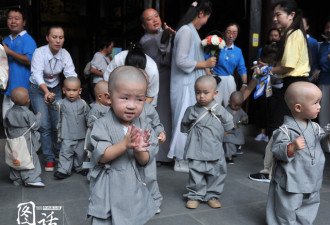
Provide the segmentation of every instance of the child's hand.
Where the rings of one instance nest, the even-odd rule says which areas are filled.
[[[305,139],[301,136],[300,136],[292,142],[292,147],[294,151],[298,151],[304,149],[306,145],[305,144]]]
[[[246,117],[242,117],[241,120],[242,122],[246,122],[247,120],[247,118]]]
[[[143,134],[141,129],[137,129],[136,135],[137,135],[135,139],[134,140],[134,149],[133,147],[134,152],[147,152],[150,150],[145,147],[147,147],[151,145],[151,142],[148,142],[149,139],[151,134],[147,131],[149,130],[147,128]]]
[[[159,143],[161,144],[165,142],[166,140],[166,134],[163,132],[161,132],[158,137]]]
[[[39,115],[41,115],[41,112],[36,113]]]
[[[234,125],[233,129],[237,129],[238,127],[237,128],[237,123],[234,123]]]
[[[135,124],[132,124],[134,125],[128,127],[128,130],[125,136],[123,141],[124,141],[126,151],[128,149],[134,148],[135,146],[135,141],[139,135],[140,133],[141,135],[141,131],[138,130],[140,129],[135,130]]]

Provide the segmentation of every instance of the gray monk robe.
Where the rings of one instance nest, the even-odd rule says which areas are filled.
[[[160,207],[163,198],[159,190],[159,188],[157,180],[157,172],[156,159],[155,157],[151,159],[150,159],[149,163],[144,167],[140,167],[140,173],[144,181],[147,185],[147,187],[151,194],[154,199],[157,206]],[[143,111],[142,112],[140,116],[143,120],[147,122],[151,129],[150,128],[151,137],[156,144],[154,149],[154,153],[157,157],[158,150],[159,148],[158,141],[158,137],[161,132],[164,132],[164,128],[159,119],[158,113],[157,112],[153,106],[147,103],[144,103]]]
[[[129,149],[124,153],[115,159],[104,164],[98,162],[108,147],[116,144],[123,140],[125,135],[122,124],[118,120],[113,111],[109,110],[104,117],[98,119],[95,123],[91,134],[91,138],[94,149],[92,153],[92,160],[96,165],[90,172],[90,193],[89,204],[87,214],[90,216],[102,219],[110,219],[113,225],[140,225],[144,224],[152,217],[153,217],[158,209],[151,195],[142,179],[138,171],[138,166],[134,156],[133,150]],[[142,128],[143,131],[149,126],[139,117],[134,120],[131,124],[135,124],[137,128]],[[149,150],[150,160],[155,157],[153,149],[155,145],[150,145]]]
[[[59,138],[62,142],[59,157],[58,171],[65,174],[71,174],[72,165],[78,173],[82,170],[82,164],[84,160],[85,156],[84,147],[84,141],[87,129],[86,125],[87,115],[90,110],[89,106],[82,99],[78,98],[73,103],[66,98],[60,100],[53,103],[51,108],[60,112],[58,127]]]
[[[228,133],[224,136],[223,141],[224,148],[226,157],[230,158],[236,153],[237,149],[237,145],[244,145],[245,141],[242,124],[238,125],[237,124],[237,128],[234,128],[228,131]],[[238,111],[237,109],[235,116],[233,110],[228,106],[227,105],[226,109],[233,117],[233,119],[234,123],[238,124],[238,122],[242,120],[243,116],[244,118],[245,116],[246,120],[244,123],[245,125],[248,121],[248,116],[241,107]]]
[[[31,131],[32,147],[33,161],[35,169],[25,170],[16,170],[10,167],[10,179],[19,183],[23,182],[26,183],[32,183],[41,181],[40,175],[41,173],[41,169],[39,159],[36,153],[40,146],[40,141],[39,143],[40,135],[38,131],[41,124],[41,115],[35,115],[29,110],[27,106],[21,106],[15,105],[7,111],[3,124],[7,131],[9,138],[16,138],[24,134],[25,131],[31,127],[33,123],[35,123],[31,130],[25,136],[29,152],[31,152],[31,146],[30,133]]]
[[[322,185],[325,157],[323,151],[329,152],[328,135],[320,128],[318,124],[308,121],[307,127],[297,120],[296,123],[292,117],[284,116],[284,123],[281,128],[274,131],[273,135],[274,141],[272,151],[276,160],[273,169],[273,179],[270,185],[267,206],[267,221],[269,225],[278,224],[312,224],[316,217],[320,201],[319,191]],[[288,157],[287,152],[287,145],[300,136],[304,137],[306,146],[304,149],[295,152],[294,157]],[[289,133],[286,136],[285,132]]]
[[[170,102],[170,82],[171,70],[172,46],[172,40],[174,36],[173,34],[169,34],[165,31],[154,35],[154,34],[145,33],[140,40],[142,47],[143,52],[152,58],[157,64],[159,72],[159,86],[158,101],[156,109],[163,124],[166,132],[167,140],[166,142],[159,146],[159,152],[156,157],[157,161],[166,162],[172,161],[167,156],[169,149],[171,137],[172,127],[171,113]],[[163,43],[161,40],[163,36]],[[164,38],[167,34],[167,38]]]
[[[187,187],[189,193],[184,196],[189,199],[203,201],[207,201],[213,198],[219,198],[222,192],[227,171],[223,148],[222,145],[224,130],[228,131],[234,127],[233,118],[229,112],[224,109],[221,105],[218,105],[213,112],[217,118],[214,117],[209,110],[207,115],[201,120],[190,130],[185,147],[184,158],[189,160],[189,181]],[[186,133],[192,126],[207,110],[197,103],[193,106],[188,107],[183,117],[181,124],[181,132]],[[208,109],[212,108],[216,102],[213,100]]]
[[[91,108],[87,116],[87,124],[88,128],[86,132],[86,134],[85,145],[88,150],[92,150],[92,146],[90,138],[90,134],[96,120],[102,117],[109,111],[110,107],[108,106],[104,106],[100,104],[95,103],[90,105],[91,107]]]

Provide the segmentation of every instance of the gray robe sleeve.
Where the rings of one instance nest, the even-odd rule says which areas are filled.
[[[193,108],[192,106],[191,106],[187,108],[181,121],[181,132],[183,133],[187,133],[188,131],[191,127],[193,123],[196,119],[197,118],[193,118],[196,116],[191,115]]]
[[[282,131],[279,129],[278,129],[273,132],[273,137],[274,143],[273,141],[272,151],[275,157],[276,158],[282,161],[287,162],[291,162],[293,159],[294,161],[295,156],[292,157],[288,157],[287,152],[287,145],[291,143],[293,141],[291,136],[290,134],[290,138]],[[286,132],[286,128],[282,126],[282,130],[283,128]],[[293,132],[288,130],[289,134],[290,133]]]
[[[160,121],[159,116],[155,108],[151,105],[147,103],[145,103],[144,106],[146,111],[147,117],[147,121],[155,132],[157,136],[162,132],[166,132],[165,131],[163,124]]]
[[[220,116],[220,121],[221,121],[225,131],[227,131],[231,130],[234,126],[233,120],[233,116],[224,108],[220,105],[217,107],[220,107],[220,110],[218,115]]]

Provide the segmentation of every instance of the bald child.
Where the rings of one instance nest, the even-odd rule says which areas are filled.
[[[228,131],[234,127],[232,115],[214,100],[218,93],[216,80],[211,76],[200,76],[195,83],[195,94],[197,103],[195,105],[188,107],[181,122],[181,132],[188,135],[184,151],[184,159],[189,161],[189,180],[187,186],[188,193],[184,195],[187,199],[186,207],[192,209],[197,208],[200,202],[206,202],[212,208],[217,208],[221,207],[219,199],[224,187],[224,182],[227,172],[223,146],[222,147],[224,131]]]
[[[232,157],[238,153],[237,149],[243,145],[245,144],[245,140],[243,130],[243,124],[247,124],[248,120],[248,116],[244,110],[241,107],[244,100],[242,92],[238,91],[234,91],[230,96],[230,98],[226,110],[233,116],[234,128],[227,132],[227,133],[224,137],[223,143],[225,152],[226,160],[228,164],[234,164],[234,161]],[[243,153],[240,150],[241,154]]]
[[[91,143],[90,136],[91,131],[96,120],[102,117],[109,111],[110,107],[110,102],[108,88],[108,82],[107,82],[103,80],[98,82],[97,82],[94,88],[94,90],[95,102],[90,105],[91,106],[91,110],[89,112],[87,116],[87,124],[88,128],[86,134],[85,145],[85,149],[88,153],[88,158],[90,158],[90,151],[91,151],[93,147]]]
[[[40,177],[41,169],[39,159],[36,153],[40,147],[39,138],[40,140],[40,135],[38,131],[41,123],[41,115],[40,111],[36,116],[29,110],[29,104],[30,100],[28,90],[22,87],[18,87],[13,89],[11,93],[11,99],[14,103],[14,106],[7,111],[3,124],[7,132],[8,138],[16,138],[21,136],[30,128],[32,129],[24,135],[27,145],[29,151],[32,155],[34,167],[33,169],[21,170],[17,170],[14,168],[10,168],[9,176],[15,186],[22,185],[36,187],[42,187],[46,186],[42,182]]]
[[[92,160],[96,165],[90,172],[90,193],[89,204],[87,214],[92,217],[92,225],[105,224],[121,224],[125,225],[138,224],[145,224],[159,209],[147,188],[145,182],[139,172],[139,167],[148,165],[155,155],[155,148],[158,143],[157,136],[147,133],[151,128],[141,115],[146,97],[147,85],[147,81],[140,69],[130,66],[122,66],[116,68],[111,74],[109,80],[109,90],[111,105],[111,109],[101,118],[95,121],[91,135],[91,141],[94,148],[92,154]]]
[[[61,143],[61,147],[59,155],[59,161],[57,170],[53,175],[58,179],[64,179],[70,176],[73,168],[78,173],[86,176],[87,171],[83,170],[82,165],[85,158],[84,143],[87,127],[87,115],[89,112],[90,108],[84,100],[80,98],[81,90],[81,85],[80,80],[76,77],[70,76],[65,79],[62,90],[65,97],[58,101],[53,101],[51,108],[58,111],[59,115],[58,127],[58,138]],[[49,96],[50,99],[53,96]]]
[[[285,116],[283,125],[273,133],[274,142],[272,148],[275,160],[272,178],[269,190],[267,206],[267,224],[312,224],[317,215],[318,209],[320,202],[320,191],[323,179],[323,173],[325,160],[324,151],[329,152],[328,136],[319,125],[311,120],[316,118],[321,108],[319,103],[322,97],[320,89],[314,84],[307,82],[295,82],[289,86],[285,94],[285,101],[291,112],[292,116]]]

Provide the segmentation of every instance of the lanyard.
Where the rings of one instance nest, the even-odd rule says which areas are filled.
[[[57,59],[54,57],[50,60],[49,61],[49,65],[52,73],[49,75],[49,79],[53,79],[54,77],[54,70],[56,66],[57,62]],[[51,64],[51,60],[54,59],[55,58],[56,62],[55,60],[54,68],[52,68]]]

